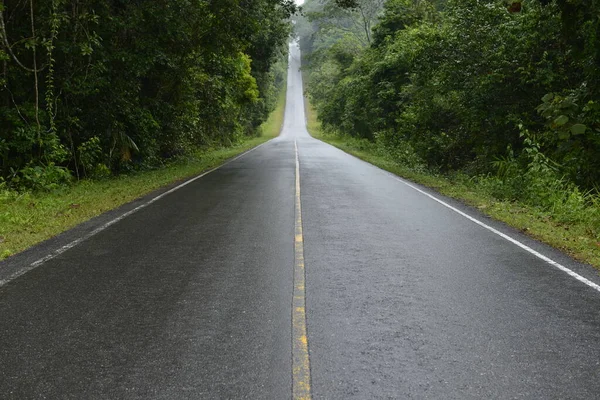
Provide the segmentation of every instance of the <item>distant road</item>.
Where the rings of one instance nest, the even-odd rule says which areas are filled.
[[[600,292],[592,286],[599,283],[597,272],[466,207],[422,188],[409,186],[397,178],[310,137],[306,131],[298,48],[291,46],[285,126],[280,137],[145,206],[47,261],[30,264],[73,240],[43,245],[0,263],[0,399],[285,399],[310,392],[317,399],[600,399]],[[539,254],[560,264],[557,269]]]

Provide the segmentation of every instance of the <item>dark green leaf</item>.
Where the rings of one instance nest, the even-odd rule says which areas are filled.
[[[569,120],[569,118],[565,115],[561,115],[554,119],[553,123],[557,126],[562,126],[566,124]]]
[[[574,124],[571,128],[571,133],[574,135],[581,135],[585,133],[587,129],[587,126],[583,124],[577,123],[578,124]]]

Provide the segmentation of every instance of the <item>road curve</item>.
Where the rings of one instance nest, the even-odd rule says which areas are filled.
[[[600,292],[382,171],[311,137],[306,133],[298,48],[291,46],[285,123],[280,137],[140,209],[38,266],[30,264],[119,215],[117,211],[0,264],[0,341],[0,399],[238,399],[290,399],[297,378],[293,371],[296,295],[302,291],[308,342],[310,390],[314,399],[532,399],[600,399]],[[598,284],[598,274],[592,269],[448,199],[435,196]],[[300,165],[301,237],[298,233],[296,156]],[[305,269],[305,284],[298,285],[299,264]],[[303,258],[298,260],[298,242],[303,243]]]

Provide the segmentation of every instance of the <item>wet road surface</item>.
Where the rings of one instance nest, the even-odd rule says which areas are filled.
[[[280,137],[146,206],[31,270],[30,264],[118,215],[104,216],[0,264],[0,399],[290,399],[297,374],[293,373],[293,342],[299,338],[292,324],[298,289],[305,295],[311,391],[314,399],[563,399],[600,399],[600,292],[384,172],[308,136],[306,132],[298,50],[292,46],[285,123]],[[597,272],[437,194],[442,200],[510,236],[598,284]],[[302,238],[297,236],[296,168],[300,170]],[[306,284],[298,286],[298,242],[302,242]]]

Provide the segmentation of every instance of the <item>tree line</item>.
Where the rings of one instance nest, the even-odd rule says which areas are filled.
[[[288,18],[297,10],[293,0],[127,0],[2,0],[0,6],[0,184],[20,189],[51,188],[76,178],[101,177],[130,170],[156,167],[168,159],[190,153],[199,146],[233,143],[245,136],[254,135],[274,105],[278,88],[285,78],[285,58],[291,26]]]
[[[371,140],[393,158],[410,166],[446,173],[462,172],[498,187],[498,196],[507,198],[542,197],[550,193],[543,187],[569,188],[584,191],[597,190],[600,180],[600,0],[389,0],[382,2],[363,0],[306,0],[303,15],[296,24],[308,76],[307,90],[325,129],[339,134]]]

